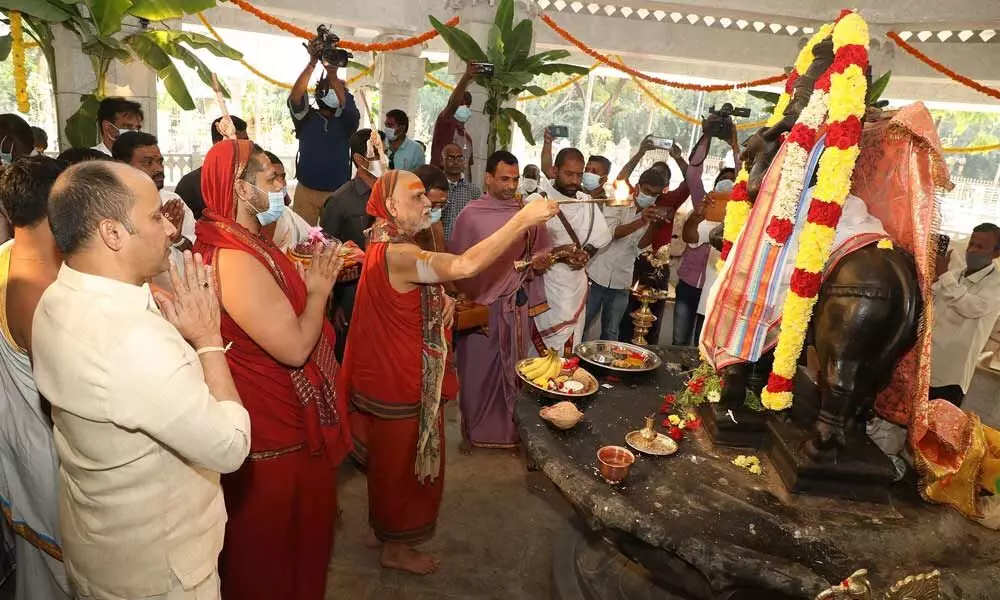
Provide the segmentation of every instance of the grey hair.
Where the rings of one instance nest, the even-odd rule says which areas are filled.
[[[64,256],[70,256],[80,250],[96,232],[101,221],[108,219],[121,223],[128,233],[135,235],[136,231],[129,214],[136,201],[135,195],[120,179],[111,168],[112,163],[104,161],[87,161],[72,166],[62,173],[56,181],[50,193],[48,206],[49,222],[58,248]]]

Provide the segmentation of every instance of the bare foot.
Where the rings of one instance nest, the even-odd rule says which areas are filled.
[[[459,445],[459,450],[461,454],[466,455],[471,455],[473,451],[473,446],[470,440],[464,438]]]
[[[382,542],[376,535],[374,529],[370,528],[367,536],[365,542],[365,546],[370,549],[377,549],[382,546]]]
[[[383,546],[380,563],[383,567],[407,572],[419,575],[428,575],[437,571],[440,566],[439,560],[427,554],[414,550],[405,544],[386,542]]]

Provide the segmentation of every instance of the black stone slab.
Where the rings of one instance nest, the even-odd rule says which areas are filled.
[[[911,480],[891,486],[888,504],[848,501],[788,493],[767,455],[756,451],[765,472],[759,477],[731,464],[733,457],[750,451],[713,446],[703,431],[688,435],[674,456],[662,458],[639,456],[628,478],[620,485],[605,484],[597,470],[596,451],[605,444],[623,445],[626,432],[642,427],[642,417],[657,411],[665,394],[678,391],[688,374],[669,372],[670,363],[680,364],[686,370],[697,366],[697,354],[691,349],[658,348],[665,365],[645,378],[616,383],[579,404],[586,417],[576,428],[565,432],[554,430],[537,415],[543,401],[526,391],[519,399],[516,415],[530,468],[542,470],[573,506],[588,528],[614,540],[630,539],[653,552],[625,552],[656,573],[665,559],[689,565],[703,576],[712,592],[684,592],[688,598],[722,598],[733,590],[770,597],[811,599],[821,590],[861,568],[867,568],[878,590],[902,577],[936,568],[942,571],[943,596],[946,600],[1000,598],[1000,534],[980,526],[951,509],[922,502]]]

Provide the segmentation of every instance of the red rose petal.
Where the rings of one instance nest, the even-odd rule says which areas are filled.
[[[842,212],[842,206],[836,203],[814,198],[810,204],[807,217],[807,221],[813,223],[827,226],[835,229],[839,222]]]
[[[787,241],[793,232],[794,227],[790,220],[773,217],[772,218],[766,230],[767,234],[779,243],[783,243]]]
[[[818,273],[811,273],[802,269],[796,268],[793,273],[791,280],[790,289],[802,298],[811,298],[817,295],[822,282],[822,274]]]
[[[776,374],[773,372],[769,375],[767,389],[772,392],[778,393],[787,392],[793,392],[793,380]]]

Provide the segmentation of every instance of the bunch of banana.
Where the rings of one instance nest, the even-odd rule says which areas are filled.
[[[523,364],[520,369],[521,373],[526,379],[530,380],[536,385],[544,388],[550,379],[556,377],[559,373],[562,367],[562,360],[554,350],[548,349],[546,355],[542,357],[531,359]]]

